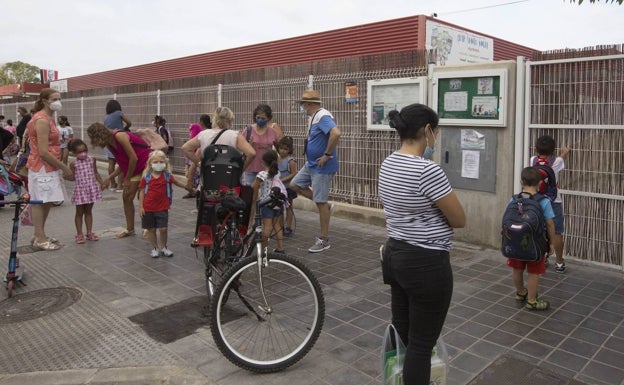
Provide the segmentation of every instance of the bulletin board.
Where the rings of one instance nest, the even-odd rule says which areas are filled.
[[[384,79],[371,80],[367,81],[367,130],[389,131],[394,129],[389,126],[388,115],[389,111],[394,110],[400,111],[405,106],[415,103],[421,103],[426,104],[427,77],[418,77],[416,78],[406,78]]]
[[[441,125],[495,126],[502,127],[506,124],[507,99],[507,69],[485,69],[476,71],[441,72],[434,75],[433,94],[440,120]]]

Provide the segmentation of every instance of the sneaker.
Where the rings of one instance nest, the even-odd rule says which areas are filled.
[[[566,267],[565,262],[560,263],[555,263],[555,271],[558,273],[564,273],[566,271]]]
[[[525,307],[529,310],[535,310],[539,311],[546,310],[549,308],[549,302],[540,299],[536,299],[533,303],[527,300],[525,303]]]
[[[307,250],[309,251],[307,252],[315,253],[324,251],[330,248],[330,244],[328,239],[317,238],[315,244]]]
[[[291,228],[287,227],[285,229],[284,227],[283,233],[284,231],[284,236],[292,236],[293,232],[293,230]]]
[[[160,255],[160,251],[158,249],[154,248],[151,252],[150,254],[152,258],[158,258]]]
[[[167,257],[173,257],[173,255],[174,253],[166,247],[165,247],[160,250],[162,256]]]

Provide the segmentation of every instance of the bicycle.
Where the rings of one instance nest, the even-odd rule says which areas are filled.
[[[282,204],[284,197],[277,188],[270,196],[256,203],[257,207],[252,228],[242,238],[239,223],[245,203],[240,198],[224,199],[216,210],[220,220],[214,241],[207,258],[207,284],[210,301],[210,320],[211,332],[216,345],[229,361],[240,367],[253,372],[267,373],[280,371],[298,362],[309,352],[319,337],[324,321],[325,307],[324,298],[320,284],[309,268],[298,259],[284,254],[268,252],[262,243],[262,227],[261,208],[269,205],[273,206]]]
[[[3,281],[6,283],[6,287],[8,298],[11,298],[13,293],[14,288],[16,288],[18,283],[26,287],[26,283],[23,280],[23,274],[18,273],[19,264],[19,260],[17,257],[17,244],[20,215],[23,209],[22,206],[29,204],[42,204],[44,201],[36,200],[30,200],[30,194],[26,193],[18,199],[13,201],[5,201],[7,200],[0,201],[0,204],[7,204],[15,207],[12,228],[11,246],[8,267],[8,271]]]

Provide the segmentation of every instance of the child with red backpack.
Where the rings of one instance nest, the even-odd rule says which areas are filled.
[[[563,241],[564,223],[562,203],[561,197],[558,191],[559,172],[565,169],[565,164],[564,159],[571,149],[565,146],[561,148],[560,156],[555,156],[555,141],[550,135],[545,135],[538,138],[536,142],[535,149],[538,155],[534,156],[530,159],[530,165],[536,167],[540,172],[542,179],[538,187],[538,192],[550,199],[555,216],[554,220],[555,224],[555,236],[552,240],[555,248],[556,259],[555,270],[558,273],[565,273],[566,267],[563,257],[564,242]]]
[[[170,170],[169,160],[163,151],[157,150],[151,153],[148,159],[146,167],[139,185],[139,197],[140,215],[142,219],[142,227],[147,230],[147,236],[153,248],[150,254],[152,258],[157,258],[161,256],[172,257],[174,253],[167,247],[168,225],[168,213],[172,200],[172,184],[186,189],[186,184],[175,179]],[[156,231],[158,228],[160,235],[160,248],[158,241]]]

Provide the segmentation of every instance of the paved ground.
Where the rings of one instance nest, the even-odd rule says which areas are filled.
[[[77,288],[81,297],[76,303],[61,310],[35,319],[12,323],[0,319],[0,384],[169,384],[362,385],[379,383],[379,349],[382,331],[390,316],[388,288],[381,283],[378,248],[384,239],[384,230],[340,218],[342,207],[338,206],[331,224],[332,249],[320,254],[306,253],[319,226],[316,213],[298,210],[296,234],[285,242],[288,253],[304,259],[322,283],[326,299],[327,313],[323,333],[313,350],[299,363],[281,374],[257,375],[240,370],[225,359],[215,347],[208,329],[202,325],[193,334],[165,343],[152,338],[137,324],[131,321],[142,313],[203,295],[204,285],[201,260],[189,246],[194,224],[193,200],[179,199],[185,192],[176,188],[174,206],[170,219],[170,248],[176,253],[172,259],[150,259],[148,242],[138,235],[120,240],[112,238],[123,222],[120,194],[106,191],[104,201],[95,205],[95,228],[102,240],[74,245],[73,206],[67,203],[52,210],[48,224],[48,233],[66,244],[60,251],[28,253],[27,241],[32,233],[32,228],[21,227],[19,242],[27,286],[17,289],[16,294],[57,287]],[[611,269],[569,262],[569,271],[563,276],[549,270],[541,282],[540,295],[551,301],[552,310],[536,314],[519,308],[513,299],[510,273],[499,253],[466,244],[456,244],[452,254],[455,282],[454,300],[443,331],[450,357],[449,385],[465,385],[503,354],[509,354],[541,368],[552,370],[561,377],[597,385],[624,384],[624,294],[623,273]],[[11,210],[3,207],[0,211],[0,266],[6,266],[9,247]],[[0,310],[15,306],[15,298],[0,302]],[[50,305],[43,300],[31,304],[36,309]]]

